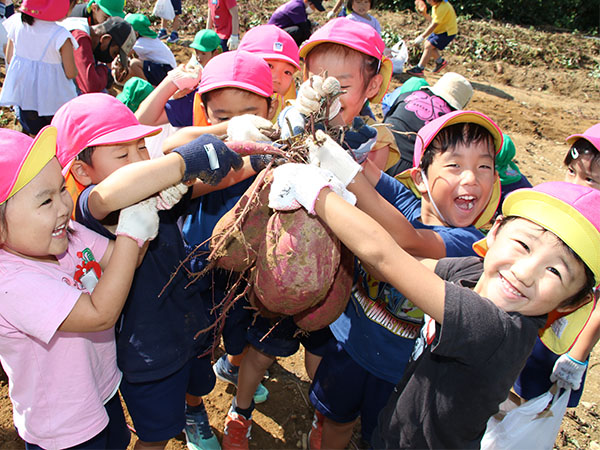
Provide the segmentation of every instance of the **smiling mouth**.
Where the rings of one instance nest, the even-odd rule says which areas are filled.
[[[526,298],[523,294],[510,283],[504,276],[500,275],[500,279],[503,287],[506,291],[515,296],[515,297]]]
[[[66,234],[66,228],[67,228],[66,224],[65,224],[56,228],[52,233],[52,237],[56,238],[59,237],[63,237],[63,234]]]
[[[456,206],[460,209],[469,212],[474,208],[477,197],[476,197],[469,195],[461,195],[456,198],[455,201]]]

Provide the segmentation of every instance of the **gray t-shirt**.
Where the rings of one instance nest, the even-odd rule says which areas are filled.
[[[414,357],[379,418],[378,425],[373,437],[373,448],[435,448],[478,448],[489,417],[498,412],[498,406],[506,397],[532,349],[539,329],[545,324],[546,316],[529,317],[516,313],[507,313],[472,291],[483,269],[482,259],[475,257],[446,258],[439,261],[435,272],[446,281],[444,320],[442,325],[432,322],[424,325],[420,340],[416,343]]]

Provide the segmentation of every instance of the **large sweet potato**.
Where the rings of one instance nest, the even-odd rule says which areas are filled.
[[[330,289],[325,298],[316,305],[293,316],[294,321],[298,327],[306,331],[314,331],[324,328],[335,321],[345,309],[349,299],[353,280],[354,258],[352,254],[346,247],[342,245],[341,254],[341,260],[336,274]]]
[[[276,212],[271,216],[267,225],[266,237],[259,250],[256,261],[256,277],[254,289],[258,297],[268,310],[285,315],[293,315],[319,303],[328,292],[338,267],[340,258],[340,242],[318,217],[309,216],[303,208],[289,212]]]
[[[213,255],[217,267],[238,272],[242,272],[251,266],[256,259],[256,255],[261,244],[265,237],[265,231],[271,212],[268,206],[268,197],[270,185],[272,181],[272,172],[261,172],[256,179],[232,209],[227,212],[217,223],[213,231],[210,245],[211,251],[216,251]],[[240,216],[246,208],[252,194],[256,189],[260,189],[258,196],[254,196],[255,202],[251,204],[244,218],[236,225]],[[220,236],[228,235],[228,239],[223,243],[219,244],[221,240]],[[261,187],[260,184],[264,178],[264,183]]]

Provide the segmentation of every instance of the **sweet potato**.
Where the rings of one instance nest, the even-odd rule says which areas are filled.
[[[272,181],[272,173],[262,171],[232,209],[225,214],[218,222],[213,231],[210,245],[211,253],[209,259],[216,260],[217,267],[238,272],[242,272],[251,266],[254,262],[261,243],[264,239],[266,227],[271,213],[268,203],[269,188]],[[220,236],[227,236],[226,241],[221,243]],[[259,188],[258,195],[253,194]],[[244,213],[245,217],[239,218]],[[249,200],[253,202],[248,205]]]
[[[340,242],[333,234],[317,217],[311,216],[303,208],[290,212],[274,212],[267,225],[266,238],[261,245],[256,260],[256,278],[254,289],[258,297],[267,309],[273,312],[288,315],[293,315],[313,306],[320,302],[328,292],[338,267],[340,258]]]
[[[298,327],[306,331],[314,331],[324,328],[335,321],[344,311],[349,300],[353,280],[354,258],[352,254],[346,247],[342,245],[341,252],[341,258],[339,266],[331,287],[325,298],[316,305],[293,316],[294,321]]]
[[[285,156],[284,152],[278,148],[274,146],[267,143],[260,142],[244,141],[229,141],[225,143],[230,149],[237,153],[241,156],[249,156],[259,154],[269,154],[277,156]]]

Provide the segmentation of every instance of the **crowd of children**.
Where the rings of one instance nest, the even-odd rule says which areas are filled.
[[[163,19],[158,34],[147,16],[135,11],[125,16],[123,0],[91,0],[83,6],[66,1],[23,0],[17,12],[3,23],[8,35],[6,77],[0,95],[0,105],[13,107],[24,133],[1,128],[0,181],[0,361],[9,381],[15,428],[28,449],[124,449],[130,445],[132,428],[137,436],[135,448],[162,448],[183,430],[189,450],[248,449],[255,405],[270,399],[263,378],[276,357],[292,356],[303,345],[314,417],[308,436],[309,449],[346,449],[359,418],[364,445],[374,448],[478,448],[488,420],[508,398],[518,404],[548,391],[552,385],[571,390],[570,407],[581,398],[589,356],[600,335],[600,314],[595,306],[600,275],[600,124],[567,138],[566,179],[533,187],[514,162],[515,144],[482,112],[464,110],[474,91],[464,76],[449,72],[433,86],[412,80],[389,103],[382,127],[368,106],[382,102],[394,71],[369,0],[350,0],[344,7],[346,17],[333,18],[343,1],[339,1],[325,25],[314,31],[308,16],[312,9],[325,10],[320,0],[291,0],[276,10],[271,21],[240,34],[237,1],[209,1],[208,29],[197,32],[191,44],[192,59],[179,65],[163,38],[177,43],[182,2],[172,0],[176,15],[169,36]],[[353,285],[345,309],[333,323],[319,330],[300,333],[292,318],[255,317],[245,296],[226,312],[220,307],[230,288],[231,274],[215,268],[198,280],[194,275],[207,269],[208,240],[218,220],[231,209],[268,164],[275,165],[268,206],[283,211],[303,208],[323,221],[355,256]],[[328,125],[345,129],[337,141],[317,127],[306,140],[310,160],[305,164],[290,164],[266,155],[240,156],[227,146],[227,141],[270,141],[275,130],[288,140],[309,128],[327,93],[322,86],[339,82],[341,90],[326,109]],[[439,53],[457,36],[456,14],[448,1],[429,0],[431,17],[423,0],[414,5],[432,23],[413,43],[426,45],[419,64],[407,72],[420,77],[431,58],[437,73],[448,65]],[[227,417],[211,426],[203,398],[214,389],[216,377],[237,387]],[[149,154],[147,145],[168,125],[180,129],[161,142],[163,154]],[[124,86],[117,99],[105,92],[114,79]],[[226,353],[213,362],[211,349],[218,337]],[[120,397],[132,420],[127,426]],[[211,427],[222,430],[221,443]]]

